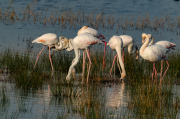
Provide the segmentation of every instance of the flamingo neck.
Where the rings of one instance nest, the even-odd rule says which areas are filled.
[[[72,51],[74,48],[71,41],[73,40],[71,38],[68,43],[68,48],[65,50],[70,51]]]
[[[146,39],[144,44],[141,46],[140,51],[140,56],[142,54],[149,43],[149,38],[146,34]]]
[[[61,50],[63,46],[62,42],[60,40],[56,45],[55,43],[55,47],[57,50]]]
[[[153,45],[154,43],[154,37],[151,37],[151,43],[150,41],[149,45]]]
[[[75,65],[78,63],[80,55],[79,52],[78,48],[76,48],[74,49],[75,53],[75,58],[74,58],[72,63],[69,69],[68,74],[66,77],[66,80],[69,81],[70,81],[71,77],[72,70],[73,70]]]
[[[125,67],[123,61],[122,62],[121,50],[121,46],[118,45],[116,48],[116,51],[118,55],[120,65],[122,70],[121,77],[122,78],[124,78],[126,75]]]

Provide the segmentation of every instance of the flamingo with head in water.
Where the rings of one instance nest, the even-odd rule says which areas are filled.
[[[74,62],[71,65],[69,69],[68,74],[66,77],[66,80],[69,81],[70,81],[71,77],[71,74],[72,70],[77,63],[78,63],[80,56],[80,50],[86,50],[87,55],[90,63],[88,71],[87,79],[87,83],[89,79],[89,75],[91,66],[91,63],[92,65],[89,53],[87,50],[92,46],[96,44],[103,43],[105,43],[104,53],[103,62],[104,68],[105,66],[105,54],[106,46],[106,42],[99,39],[93,36],[92,34],[88,33],[84,33],[82,34],[81,34],[77,36],[72,40],[72,44],[74,48],[75,54]],[[84,55],[85,55],[83,52],[83,66],[82,79],[82,83],[84,83],[84,77],[83,79],[84,74],[85,62]]]
[[[112,50],[116,50],[117,54],[114,58],[112,66],[113,66],[116,58],[118,55],[120,65],[122,70],[121,76],[121,80],[122,78],[123,80],[126,75],[125,67],[123,61],[122,60],[121,49],[123,46],[123,42],[121,37],[117,36],[113,36],[113,38],[112,36],[107,44],[108,45],[109,45]]]
[[[54,45],[57,49],[62,47],[62,45],[58,45],[58,39],[56,34],[52,33],[48,33],[46,34],[45,34],[39,37],[32,41],[32,43],[40,43],[44,45],[45,45],[38,55],[36,61],[35,66],[34,64],[34,69],[35,67],[40,55],[46,46],[47,44],[49,47],[49,57],[52,69],[52,75],[54,71],[52,63],[50,51],[51,45]]]
[[[136,59],[138,59],[139,53],[138,54],[138,49],[137,45],[134,45],[134,41],[132,37],[128,35],[121,35],[119,36],[122,41],[122,45],[123,44],[121,48],[123,48],[122,57],[123,65],[124,63],[124,48],[127,47],[128,47],[128,53],[130,54],[135,52],[136,54]],[[112,69],[114,65],[115,60],[118,55],[117,53],[115,57],[114,56],[113,64],[110,71],[110,75],[112,78],[111,71],[112,73]],[[136,49],[136,53],[134,49],[134,47]],[[114,51],[113,49],[113,53],[114,55]],[[120,71],[120,68],[119,69]]]

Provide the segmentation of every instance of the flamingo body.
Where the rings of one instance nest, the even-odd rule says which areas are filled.
[[[166,59],[166,53],[167,49],[160,45],[156,45],[158,44],[154,45],[151,45],[145,48],[143,52],[140,50],[140,54],[142,58],[151,62],[159,61],[163,59],[161,58]]]
[[[48,34],[45,34],[39,37],[32,41],[32,43],[42,43],[40,44],[51,46],[49,45],[57,44],[58,43],[58,39],[56,34],[50,33],[46,33]]]
[[[86,49],[98,43],[102,43],[103,42],[99,39],[95,37],[89,33],[83,33],[85,34],[81,34],[77,36],[73,39],[72,43],[74,47],[78,47],[78,49]]]
[[[142,58],[151,62],[153,62],[153,66],[152,81],[153,79],[153,75],[155,70],[155,75],[157,80],[157,74],[156,76],[157,72],[155,66],[155,62],[158,61],[162,60],[166,60],[166,62],[168,66],[163,76],[160,81],[160,85],[169,67],[169,64],[167,60],[168,59],[166,55],[168,49],[167,48],[163,46],[158,44],[153,45],[149,45],[148,47],[149,41],[149,36],[147,34],[143,33],[142,36],[142,42],[143,44],[140,49],[140,55]],[[143,39],[147,39],[145,41],[145,43]],[[162,76],[162,72],[161,70],[161,74]]]
[[[106,42],[104,41],[102,41],[99,39],[93,36],[92,34],[88,33],[85,33],[81,34],[77,36],[72,40],[72,44],[74,48],[75,54],[75,58],[73,59],[73,63],[71,65],[69,69],[68,74],[66,77],[66,80],[69,81],[70,81],[71,77],[72,70],[77,63],[78,63],[80,55],[80,50],[86,50],[87,55],[89,59],[90,64],[89,66],[87,80],[88,83],[90,69],[91,65],[91,61],[89,52],[87,50],[92,46],[99,43],[103,43],[103,42],[105,43],[105,47],[106,49]],[[83,65],[82,80],[83,80],[84,70],[85,64],[85,60],[84,51],[83,53]],[[105,49],[104,50],[104,55],[103,62],[104,64],[105,53]],[[85,81],[81,81],[83,82]]]
[[[173,48],[176,47],[176,44],[172,43],[168,41],[159,41],[157,42],[156,43],[156,44],[161,45],[166,48],[169,49],[175,49]],[[171,50],[168,50],[167,54],[169,51]]]
[[[57,46],[58,42],[58,39],[56,34],[50,33],[46,33],[48,34],[45,34],[32,41],[32,43],[40,43],[44,45],[45,45],[38,55],[36,61],[35,66],[34,64],[34,69],[35,67],[37,62],[40,55],[44,49],[47,44],[49,47],[49,57],[52,69],[52,76],[54,71],[51,58],[50,49],[51,45],[53,45]]]
[[[122,60],[121,51],[121,47],[123,47],[123,42],[121,37],[117,36],[113,36],[113,38],[112,36],[107,44],[108,45],[109,45],[112,50],[116,50],[118,58],[119,58],[119,62],[122,70],[121,77],[122,80],[126,75],[126,73],[123,61]],[[114,63],[116,57],[115,55],[114,60],[112,65],[113,67]]]
[[[101,36],[104,40],[106,38],[102,35],[98,33],[98,31],[92,28],[85,26],[84,26],[78,31],[77,35],[79,35],[85,33],[89,33],[93,35],[94,37],[101,38]]]

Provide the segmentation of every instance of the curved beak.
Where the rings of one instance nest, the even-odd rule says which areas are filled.
[[[102,37],[104,39],[106,38],[102,35],[100,34],[99,33],[99,37]]]

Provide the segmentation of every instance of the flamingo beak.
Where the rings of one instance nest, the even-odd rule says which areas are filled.
[[[104,39],[106,38],[102,35],[100,34],[99,33],[99,37],[102,37]]]

